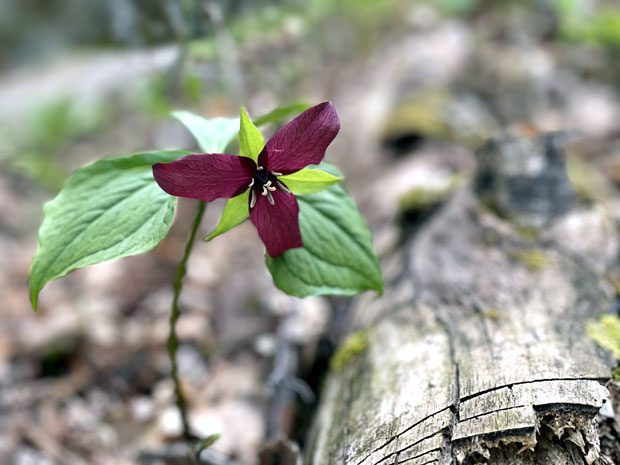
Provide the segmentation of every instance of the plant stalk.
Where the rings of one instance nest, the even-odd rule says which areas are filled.
[[[187,402],[182,390],[178,372],[177,358],[178,340],[176,330],[176,325],[181,312],[179,304],[180,295],[183,287],[183,283],[187,270],[187,263],[190,256],[197,233],[198,228],[203,218],[206,207],[206,202],[200,201],[198,205],[192,225],[190,233],[186,242],[182,258],[178,266],[173,285],[174,292],[169,323],[168,350],[171,367],[171,375],[174,385],[176,403],[181,417],[184,439],[191,439],[193,436],[190,431],[187,415]]]

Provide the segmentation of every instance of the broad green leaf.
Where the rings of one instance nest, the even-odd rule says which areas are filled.
[[[171,114],[183,124],[194,136],[197,140],[200,147],[205,153],[220,153],[224,152],[227,146],[235,137],[239,129],[239,118],[226,118],[220,117],[207,119],[187,111],[176,111]]]
[[[336,185],[316,194],[298,197],[300,209],[299,219],[304,247],[290,250],[275,259],[266,255],[266,263],[277,287],[288,294],[299,297],[329,294],[334,295],[352,295],[368,290],[374,290],[381,293],[384,288],[379,264],[373,250],[371,234],[353,200],[342,186]]]
[[[172,223],[177,201],[158,187],[152,176],[152,164],[159,162],[169,162],[189,153],[185,151],[154,151],[119,157],[104,158],[77,170],[67,181],[57,196],[44,206],[44,220],[39,232],[39,246],[33,261],[29,282],[31,303],[36,310],[40,291],[50,280],[61,277],[73,270],[105,261],[146,252],[156,246],[166,235]]]
[[[250,191],[249,189],[237,196],[227,200],[220,220],[217,226],[204,240],[209,241],[222,234],[232,229],[240,224],[249,217],[249,195]]]
[[[240,155],[248,157],[256,161],[265,144],[263,136],[259,129],[251,121],[245,109],[242,107],[240,116],[239,145]]]
[[[342,177],[336,176],[320,169],[306,168],[291,174],[280,176],[278,179],[284,182],[284,183],[294,194],[298,195],[313,194],[321,191],[330,186],[342,181]]]
[[[256,118],[253,123],[259,126],[265,125],[271,123],[279,123],[290,117],[298,114],[306,110],[312,106],[308,104],[300,102],[293,103],[281,106],[260,117]]]

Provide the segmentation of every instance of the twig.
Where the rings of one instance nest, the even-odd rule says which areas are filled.
[[[176,404],[179,410],[181,418],[183,430],[183,436],[187,439],[194,438],[190,432],[187,416],[187,403],[182,391],[179,377],[176,357],[178,345],[178,340],[176,330],[176,325],[181,312],[179,305],[179,299],[183,286],[183,282],[187,269],[187,264],[196,237],[197,231],[206,209],[206,203],[200,201],[195,215],[190,233],[185,246],[183,256],[178,266],[177,271],[173,285],[174,293],[169,323],[168,350],[171,366],[171,377],[173,381],[175,390]]]
[[[17,428],[23,437],[31,442],[34,446],[38,448],[57,463],[61,465],[87,465],[87,462],[72,451],[63,446],[62,442],[57,438],[50,434],[43,428],[38,427],[35,422],[26,422],[26,418],[19,421]]]
[[[234,459],[227,458],[225,455],[210,448],[203,451],[198,458],[194,457],[191,449],[184,443],[174,443],[155,450],[146,450],[139,453],[137,461],[145,465],[150,465],[154,463],[170,465],[187,465],[191,463],[197,463],[201,465],[243,465]]]
[[[267,380],[268,387],[272,390],[270,411],[267,423],[267,438],[272,440],[291,438],[295,413],[295,396],[298,395],[306,404],[315,401],[313,392],[305,382],[297,377],[299,366],[299,357],[297,344],[290,339],[288,327],[299,317],[297,305],[294,303],[288,314],[279,322],[276,337],[276,349],[272,371]]]

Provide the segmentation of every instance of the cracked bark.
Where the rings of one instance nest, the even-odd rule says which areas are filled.
[[[355,302],[349,333],[365,330],[369,347],[339,370],[331,372],[326,380],[307,458],[310,465],[441,464],[608,464],[600,452],[596,414],[610,396],[604,385],[615,362],[584,334],[585,322],[611,309],[615,293],[604,276],[617,257],[616,234],[604,211],[595,205],[574,207],[557,146],[550,137],[524,141],[510,137],[494,141],[482,151],[477,181],[455,195],[398,250],[384,260],[387,287],[382,297],[364,296]],[[524,157],[521,164],[501,159],[507,153],[512,157]],[[524,225],[537,227],[537,234],[524,233]],[[489,151],[500,154],[489,158]]]

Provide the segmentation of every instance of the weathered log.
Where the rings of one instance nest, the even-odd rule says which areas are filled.
[[[344,342],[323,388],[321,404],[308,447],[307,463],[312,465],[439,464],[578,464],[609,463],[600,452],[596,415],[610,396],[604,385],[615,362],[585,334],[585,322],[611,310],[615,292],[604,275],[617,258],[616,232],[598,205],[575,205],[555,137],[528,140],[506,137],[489,144],[480,153],[477,180],[454,195],[399,249],[383,262],[388,285],[380,298],[367,297],[353,304],[349,338]]]

